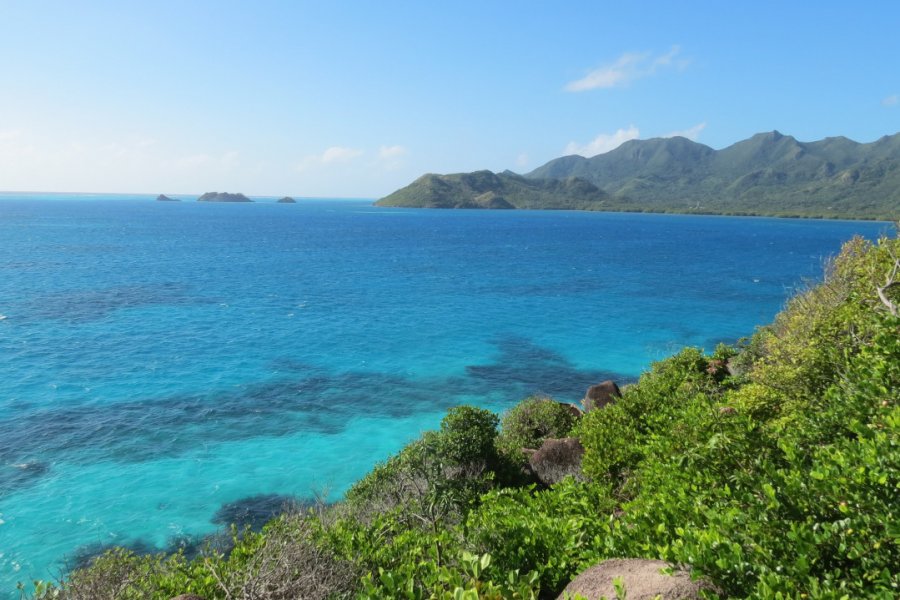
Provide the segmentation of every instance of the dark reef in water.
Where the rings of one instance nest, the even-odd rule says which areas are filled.
[[[44,462],[36,461],[26,461],[10,464],[0,464],[0,497],[4,496],[4,492],[10,492],[25,487],[34,483],[50,471],[50,465]]]
[[[308,504],[295,497],[277,494],[260,494],[224,504],[217,510],[212,519],[212,523],[227,527],[233,524],[240,529],[247,527],[254,531],[259,531],[268,521],[281,514],[308,506]]]
[[[406,378],[391,374],[364,372],[331,372],[288,360],[277,363],[284,378],[236,389],[214,390],[202,394],[122,401],[111,405],[66,406],[35,410],[12,419],[0,417],[0,430],[7,432],[0,439],[0,481],[14,479],[19,482],[39,477],[37,473],[20,473],[1,464],[22,463],[41,452],[44,457],[84,450],[81,460],[110,460],[131,463],[178,455],[196,448],[199,444],[238,440],[250,437],[292,435],[300,431],[322,434],[339,434],[362,405],[368,406],[372,417],[400,418],[422,410],[446,409],[458,403],[461,396],[485,396],[501,386],[509,390],[509,401],[540,392],[559,398],[569,398],[573,390],[583,390],[600,380],[629,381],[619,373],[580,369],[555,352],[516,335],[493,340],[499,353],[493,362],[468,366],[466,376],[423,379]],[[372,392],[379,393],[380,403],[371,404]],[[190,429],[190,435],[178,434]]]
[[[199,202],[254,202],[241,193],[213,192],[208,192],[201,195],[198,199]]]

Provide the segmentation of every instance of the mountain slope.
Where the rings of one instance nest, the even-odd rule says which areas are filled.
[[[579,176],[613,195],[608,206],[652,211],[790,215],[833,217],[895,218],[900,209],[900,134],[884,137],[873,143],[863,144],[841,137],[806,143],[774,131],[756,135],[719,151],[680,137],[629,141],[612,151],[589,158],[569,156],[553,160],[524,176],[538,178]]]
[[[507,171],[499,174],[487,170],[478,172],[444,175],[426,174],[407,186],[378,201],[378,206],[436,208],[553,209],[590,209],[601,206],[608,199],[608,195],[589,182],[576,177],[557,179],[526,178]]]
[[[495,208],[568,209],[852,218],[895,219],[900,215],[900,133],[864,144],[840,136],[805,143],[775,131],[756,135],[718,151],[682,137],[627,141],[612,151],[589,158],[574,155],[557,158],[525,175],[484,171],[446,175],[428,174],[375,203],[380,206],[447,208]]]

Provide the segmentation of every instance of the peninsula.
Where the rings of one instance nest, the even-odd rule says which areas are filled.
[[[900,207],[900,133],[883,137],[873,143],[859,143],[844,137],[833,137],[814,142],[801,142],[790,136],[774,131],[761,133],[720,150],[680,137],[628,141],[611,151],[588,158],[577,155],[559,157],[524,175],[483,171],[468,174],[426,175],[375,203],[379,206],[446,208],[521,208],[538,209],[575,208],[588,210],[879,219],[894,219]],[[476,200],[496,197],[506,200],[500,205]],[[524,196],[519,190],[531,190]]]
[[[385,206],[436,208],[537,209],[580,209],[591,210],[603,205],[610,197],[595,185],[578,176],[557,179],[527,178],[508,171],[497,173],[485,170],[468,173],[444,175],[426,174],[408,186],[378,201],[376,205]]]

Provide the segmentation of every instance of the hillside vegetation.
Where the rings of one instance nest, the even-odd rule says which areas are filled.
[[[552,598],[580,571],[604,559],[627,557],[661,559],[685,567],[714,586],[712,594],[725,598],[896,599],[900,582],[900,318],[896,307],[900,299],[900,241],[884,239],[876,244],[854,238],[828,266],[823,283],[793,298],[777,318],[738,347],[719,346],[711,355],[690,347],[655,365],[614,402],[580,416],[549,399],[530,399],[502,417],[469,405],[450,410],[437,431],[425,433],[354,486],[340,504],[278,517],[260,533],[236,534],[232,551],[212,548],[192,561],[182,555],[141,557],[123,550],[104,555],[57,587],[39,586],[38,597],[167,599],[188,591],[206,599],[369,598]],[[520,449],[564,436],[576,437],[584,449],[580,468],[554,485],[538,484],[526,467],[529,456]]]
[[[573,177],[554,179],[527,178],[508,172],[496,174],[489,171],[479,171],[470,173],[444,175],[426,174],[411,184],[378,201],[379,206],[434,208],[549,209],[582,209],[589,210],[608,199],[608,195],[584,179]]]
[[[576,208],[602,210],[883,219],[893,218],[900,207],[900,134],[886,136],[873,143],[861,144],[840,136],[809,143],[775,132],[758,134],[719,151],[681,137],[632,140],[607,153],[588,158],[575,155],[555,159],[525,175],[524,179],[540,182],[549,195],[535,202],[508,201],[516,208]],[[460,183],[467,174],[448,175],[444,186],[424,185],[425,179],[440,180],[442,176],[429,175],[377,202],[381,206],[459,207],[456,202],[470,197]],[[554,188],[546,182],[574,179],[595,185],[604,195],[593,200],[563,188]],[[465,207],[493,207],[469,203]]]

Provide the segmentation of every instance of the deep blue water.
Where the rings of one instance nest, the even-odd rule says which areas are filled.
[[[350,483],[422,431],[436,426],[447,406],[469,402],[500,411],[534,391],[577,402],[588,385],[609,377],[625,381],[685,344],[712,349],[719,341],[734,341],[771,319],[798,284],[820,276],[824,259],[855,233],[875,238],[889,229],[882,223],[566,212],[444,211],[377,209],[362,201],[302,201],[295,205],[158,203],[145,196],[0,195],[0,330],[0,599],[21,580],[50,578],[85,554],[111,543],[158,550],[208,533],[247,507],[265,510],[284,496],[339,498]]]

